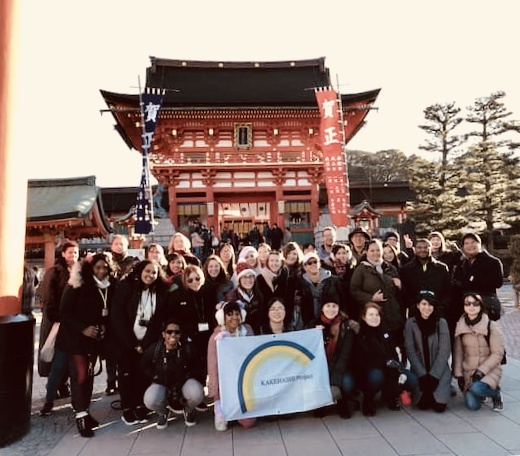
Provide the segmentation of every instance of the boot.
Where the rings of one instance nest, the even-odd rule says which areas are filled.
[[[399,397],[394,397],[396,398],[391,398],[387,400],[387,406],[389,410],[395,411],[399,411],[401,408]]]
[[[87,437],[87,438],[91,437],[95,434],[89,425],[89,422],[87,418],[87,415],[75,419],[78,431],[82,437]]]
[[[349,403],[348,399],[344,398],[341,399],[337,401],[337,408],[339,416],[343,419],[347,419],[351,418],[351,412],[349,407]]]
[[[373,397],[365,397],[363,398],[362,407],[362,412],[364,416],[371,417],[375,416],[376,412],[375,406],[375,402]]]

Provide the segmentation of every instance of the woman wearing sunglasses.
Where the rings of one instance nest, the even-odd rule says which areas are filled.
[[[181,325],[185,337],[191,341],[194,356],[197,360],[197,367],[193,377],[204,386],[206,383],[207,369],[207,345],[211,334],[216,325],[215,316],[215,303],[207,299],[207,295],[204,291],[205,277],[201,268],[191,264],[187,264],[182,277],[182,286],[168,295],[167,318],[175,319]],[[206,404],[202,401],[196,408],[200,411],[208,410]]]
[[[203,386],[193,378],[194,368],[196,361],[193,357],[190,345],[186,339],[182,338],[182,334],[179,324],[174,320],[167,320],[163,327],[162,338],[147,349],[143,356],[141,364],[146,377],[152,382],[144,394],[144,402],[147,407],[158,414],[157,429],[165,429],[168,425],[169,411],[170,407],[175,413],[184,414],[185,426],[192,426],[196,424],[195,415],[195,408],[203,399]]]
[[[504,354],[504,342],[502,332],[496,322],[490,320],[483,307],[482,297],[476,293],[470,292],[463,295],[464,312],[457,324],[455,332],[453,370],[468,409],[473,410],[481,409],[482,398],[491,397],[494,411],[503,411],[503,402],[499,385],[502,375],[502,368],[501,364]]]

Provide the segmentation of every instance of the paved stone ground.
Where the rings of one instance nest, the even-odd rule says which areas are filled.
[[[55,413],[43,419],[37,413],[43,403],[46,379],[39,378],[35,365],[31,426],[31,430],[24,438],[8,447],[0,449],[0,456],[12,456],[135,455],[198,455],[202,454],[221,455],[316,455],[464,455],[473,456],[520,455],[520,449],[520,340],[520,310],[514,307],[513,293],[510,284],[505,284],[499,292],[504,312],[499,322],[505,334],[508,360],[502,384],[505,400],[505,412],[493,413],[487,403],[479,413],[465,410],[460,393],[449,405],[448,411],[441,415],[409,408],[397,413],[381,409],[374,418],[365,418],[358,411],[350,421],[340,420],[336,415],[317,420],[310,414],[301,414],[291,419],[261,420],[255,428],[248,430],[234,428],[224,433],[216,433],[212,427],[212,412],[199,416],[199,425],[187,429],[179,418],[173,420],[166,431],[156,431],[155,423],[130,428],[120,422],[120,412],[110,407],[111,403],[117,396],[109,398],[104,395],[105,381],[104,373],[95,380],[92,413],[104,424],[93,439],[83,439],[77,435],[69,400],[57,400]],[[36,315],[38,332],[40,316]]]

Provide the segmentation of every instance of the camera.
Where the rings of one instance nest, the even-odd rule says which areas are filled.
[[[138,323],[140,327],[141,326],[144,327],[148,327],[149,323],[149,320],[143,319],[139,319]]]

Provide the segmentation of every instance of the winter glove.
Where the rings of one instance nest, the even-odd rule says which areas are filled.
[[[485,374],[480,371],[481,370],[476,370],[474,374],[473,373],[472,378],[471,376],[472,382],[476,382],[482,380],[483,377],[484,379]]]
[[[461,392],[464,392],[465,388],[465,381],[463,377],[457,377],[457,380],[459,388]]]

